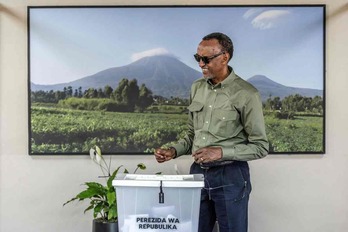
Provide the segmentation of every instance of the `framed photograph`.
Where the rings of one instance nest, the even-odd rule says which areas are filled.
[[[28,6],[28,67],[29,123],[29,155],[76,154],[88,154],[90,148],[96,145],[100,146],[104,154],[153,154],[154,149],[163,145],[168,146],[185,135],[191,83],[203,75],[193,56],[201,39],[211,32],[223,32],[233,40],[235,52],[229,64],[237,74],[255,86],[262,96],[267,134],[270,142],[270,154],[325,154],[325,5],[242,5],[180,6]]]

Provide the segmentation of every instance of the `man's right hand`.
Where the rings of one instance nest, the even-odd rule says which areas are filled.
[[[172,159],[176,156],[176,152],[175,148],[171,148],[167,149],[157,148],[159,149],[156,149],[154,154],[156,159],[158,163],[162,163],[166,161],[168,161]]]

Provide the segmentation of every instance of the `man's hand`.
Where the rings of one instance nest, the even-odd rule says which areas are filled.
[[[156,159],[158,163],[164,163],[162,162],[168,161],[172,159],[176,156],[176,152],[175,148],[163,149],[159,148],[157,149],[156,149],[154,154]]]
[[[221,159],[222,157],[222,151],[221,147],[204,147],[206,148],[201,148],[195,151],[192,155],[196,163],[205,163],[210,162]]]

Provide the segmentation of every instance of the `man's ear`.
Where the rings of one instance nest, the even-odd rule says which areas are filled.
[[[224,64],[225,62],[228,63],[229,61],[230,56],[229,53],[226,52],[223,54],[223,58]]]

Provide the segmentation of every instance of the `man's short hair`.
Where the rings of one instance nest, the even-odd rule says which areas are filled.
[[[233,43],[231,39],[226,35],[222,33],[218,32],[214,32],[214,33],[209,34],[205,36],[204,36],[202,40],[206,40],[217,39],[219,43],[222,47],[222,51],[224,51],[230,54],[230,59],[232,58],[234,50]]]

